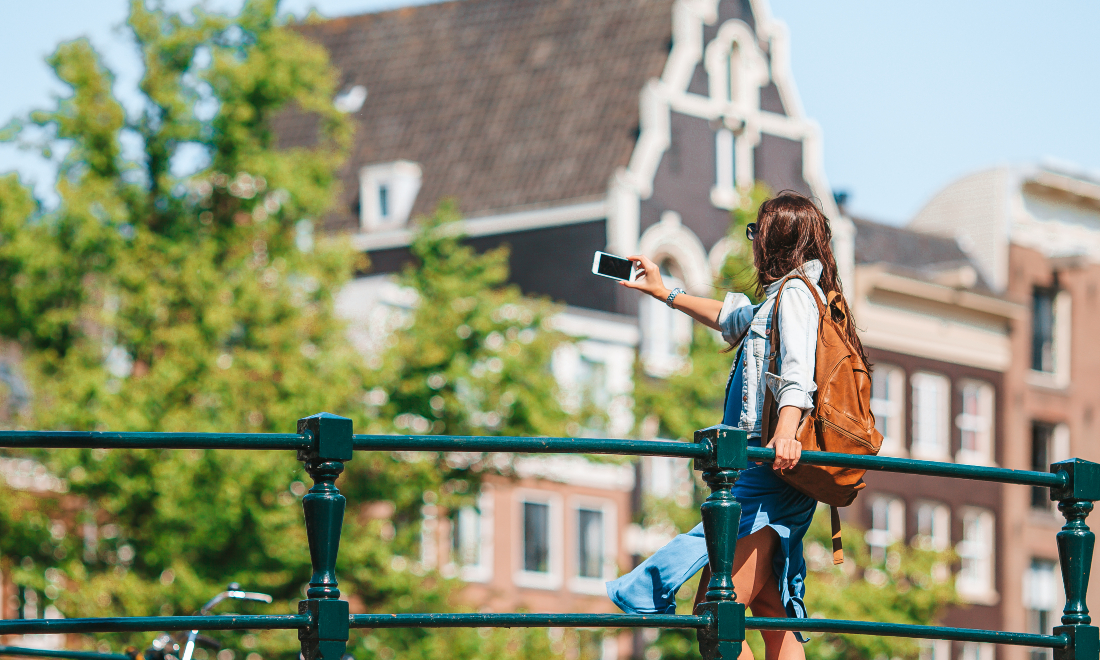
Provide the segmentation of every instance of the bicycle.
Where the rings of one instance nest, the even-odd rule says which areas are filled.
[[[182,640],[177,640],[172,633],[162,633],[155,638],[143,655],[144,660],[192,660],[196,646],[200,645],[217,650],[221,648],[221,642],[202,634],[197,630],[190,630]],[[241,600],[268,603],[273,601],[272,596],[263,593],[243,591],[238,583],[231,583],[226,590],[216,595],[200,608],[196,615],[209,615],[215,606],[225,600]]]

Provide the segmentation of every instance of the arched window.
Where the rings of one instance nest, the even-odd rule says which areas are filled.
[[[642,357],[646,371],[652,375],[663,377],[671,374],[682,366],[691,338],[691,319],[681,312],[671,309],[663,302],[647,296],[641,301],[640,318],[642,334]],[[682,278],[678,276],[678,270],[671,261],[667,259],[661,262],[662,278],[669,289],[684,286]]]

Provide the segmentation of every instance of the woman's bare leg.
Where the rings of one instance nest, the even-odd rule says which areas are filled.
[[[738,540],[735,552],[733,574],[734,589],[737,595],[737,602],[745,603],[750,605],[757,601],[767,580],[771,578],[776,601],[779,597],[771,566],[774,553],[778,543],[778,535],[769,526]],[[711,574],[709,564],[704,569],[696,596],[695,604],[703,601]],[[739,660],[754,660],[747,643],[743,643]],[[780,656],[773,656],[767,637],[765,637],[767,660],[774,660]],[[799,660],[793,657],[789,658],[785,657],[781,660]],[[757,613],[757,608],[753,607],[753,613]],[[774,616],[785,616],[785,613]],[[801,654],[800,644],[798,650]]]
[[[802,644],[798,641],[793,632],[787,631],[761,631],[765,646],[765,660],[805,660],[805,653]],[[774,572],[769,570],[767,578],[762,582],[760,591],[750,605],[753,616],[785,618],[788,614],[783,606],[778,586]]]

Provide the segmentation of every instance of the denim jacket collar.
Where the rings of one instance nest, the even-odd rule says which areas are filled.
[[[800,269],[793,270],[784,277],[772,283],[765,288],[765,294],[767,298],[773,297],[784,280],[795,275],[800,274],[807,278],[812,284],[817,284],[823,271],[823,268],[820,261],[815,259],[804,263]]]

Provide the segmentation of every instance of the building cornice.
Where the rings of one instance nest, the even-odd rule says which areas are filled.
[[[860,288],[867,294],[874,290],[898,294],[926,301],[959,307],[968,310],[1002,318],[1008,320],[1021,320],[1027,318],[1028,310],[1026,306],[993,296],[928,282],[890,272],[879,265],[857,267],[857,278],[860,282]]]

